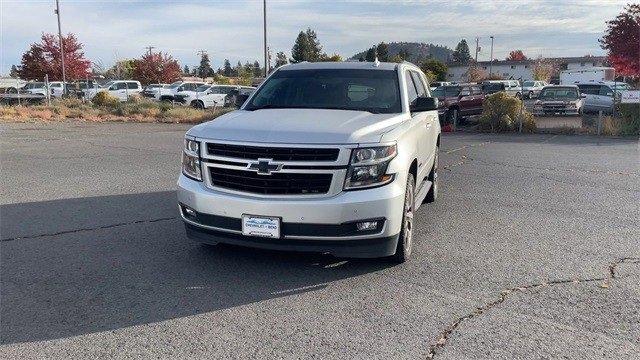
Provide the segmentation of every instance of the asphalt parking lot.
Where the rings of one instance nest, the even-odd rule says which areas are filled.
[[[378,260],[347,260],[329,256],[255,250],[233,247],[207,248],[188,241],[177,215],[175,189],[182,139],[187,124],[47,123],[1,125],[0,263],[1,329],[0,359],[80,358],[334,358],[543,359],[637,359],[640,352],[640,153],[637,141],[580,136],[445,134],[442,143],[441,197],[437,203],[424,206],[417,213],[417,238],[412,261],[401,266]]]

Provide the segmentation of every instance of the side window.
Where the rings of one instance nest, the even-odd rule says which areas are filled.
[[[580,85],[579,88],[580,92],[584,94],[594,95],[598,95],[600,91],[600,86],[598,85]]]
[[[482,92],[480,87],[474,86],[472,88],[471,86],[471,91],[472,95],[480,95]]]
[[[405,80],[407,88],[407,93],[409,104],[410,106],[415,104],[417,97],[418,97],[416,89],[413,81],[409,71],[405,71]]]
[[[122,90],[126,89],[126,83],[124,82],[120,82],[116,84],[117,88],[117,90]]]
[[[417,93],[418,97],[425,97],[427,96],[427,92],[424,84],[420,76],[417,72],[412,71],[410,72],[417,90]]]
[[[606,86],[602,85],[604,86],[600,86],[600,88],[599,95],[604,96],[612,96],[609,94],[613,94],[613,91],[610,87]]]
[[[138,84],[135,82],[127,82],[127,88],[130,90],[137,90],[138,88]]]

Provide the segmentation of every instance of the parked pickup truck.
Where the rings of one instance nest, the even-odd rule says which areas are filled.
[[[165,101],[170,102],[175,100],[174,97],[177,93],[188,91],[195,91],[199,87],[207,83],[201,82],[186,82],[178,81],[180,82],[175,82],[165,87],[159,87],[151,90],[155,99],[159,101]]]
[[[476,84],[462,84],[458,85],[442,86],[435,89],[432,93],[433,96],[438,98],[438,112],[441,123],[456,123],[464,118],[464,117],[481,114],[485,96],[480,86]]]
[[[583,114],[584,95],[581,95],[578,87],[574,85],[554,85],[544,87],[541,91],[538,99],[534,104],[534,114],[539,116],[548,115],[569,115],[578,116]]]
[[[178,181],[179,213],[184,221],[187,237],[206,244],[226,243],[261,248],[317,252],[350,257],[392,257],[395,261],[404,262],[410,257],[415,239],[415,212],[422,203],[435,201],[438,194],[438,150],[440,143],[440,128],[437,116],[437,99],[430,96],[428,82],[419,68],[409,63],[327,62],[286,65],[273,72],[239,109],[194,127],[186,133],[182,158],[182,172]]]

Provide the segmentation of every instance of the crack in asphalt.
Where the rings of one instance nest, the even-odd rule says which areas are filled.
[[[562,168],[546,168],[531,166],[512,164],[501,162],[494,162],[479,160],[477,162],[486,165],[495,165],[499,166],[508,167],[518,168],[530,170],[548,171],[555,172],[571,172],[593,174],[617,175],[630,176],[640,176],[639,173],[616,171],[611,171],[592,169],[584,169]]]
[[[460,156],[460,160],[459,162],[448,165],[445,165],[441,167],[445,170],[452,171],[451,168],[463,165],[469,161],[473,161],[475,159],[465,156],[467,155],[462,155]]]
[[[502,291],[498,298],[480,307],[478,307],[471,312],[457,319],[443,330],[440,334],[435,343],[430,345],[427,355],[427,359],[432,359],[437,355],[437,351],[441,349],[447,345],[449,338],[458,328],[463,322],[477,317],[490,310],[494,307],[505,302],[511,294],[522,292],[526,292],[530,290],[546,286],[551,286],[575,283],[580,283],[601,282],[600,287],[605,288],[609,288],[612,280],[619,278],[616,272],[617,267],[623,263],[640,264],[640,258],[630,257],[624,257],[610,263],[608,267],[606,276],[596,278],[574,279],[566,279],[552,280],[539,283],[509,288]]]
[[[488,144],[492,142],[489,141],[471,145],[465,145],[461,147],[448,150],[444,151],[444,154],[448,154],[462,150],[470,148],[483,146]]]
[[[0,239],[0,242],[6,242],[18,240],[32,239],[69,234],[83,232],[93,231],[97,230],[114,228],[119,227],[137,224],[146,223],[153,223],[162,221],[173,220],[177,218],[177,215],[172,217],[168,217],[145,220],[139,220],[128,222],[124,222],[106,225],[99,226],[90,228],[81,228],[72,230],[68,230],[57,232],[26,236],[22,236],[7,238]]]

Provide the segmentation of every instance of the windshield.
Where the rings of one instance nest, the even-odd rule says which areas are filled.
[[[104,88],[109,88],[113,83],[114,85],[114,81],[110,81],[105,84],[100,87]]]
[[[439,98],[450,97],[458,97],[461,91],[461,88],[457,86],[443,86],[437,88],[432,91],[432,96]]]
[[[402,112],[397,72],[393,70],[335,69],[314,69],[312,70],[281,70],[272,75],[259,90],[245,108],[247,110],[255,110],[263,108],[305,108],[328,109],[357,110],[375,113],[397,113]]]
[[[486,93],[493,93],[497,92],[502,91],[505,89],[505,85],[502,83],[483,83],[482,86],[482,91]]]
[[[211,85],[205,84],[203,85],[201,85],[194,90],[197,92],[203,92],[207,90],[211,87]]]
[[[548,88],[543,90],[540,95],[540,99],[555,99],[570,100],[574,100],[578,98],[578,93],[577,89],[573,88],[563,88],[559,87],[557,88]]]
[[[174,89],[178,87],[183,83],[181,82],[174,82],[167,86],[167,88],[172,89]]]
[[[523,84],[523,86],[527,87],[531,87],[535,86],[535,83],[532,81],[525,81]]]

